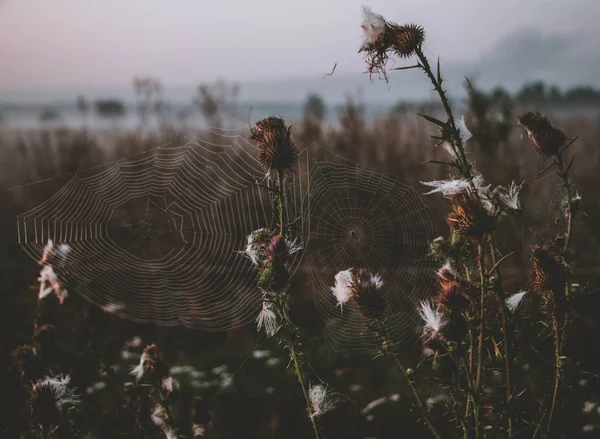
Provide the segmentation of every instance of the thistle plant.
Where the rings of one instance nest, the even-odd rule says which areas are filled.
[[[264,228],[252,232],[248,237],[247,246],[243,252],[258,269],[257,285],[261,292],[263,301],[261,310],[256,320],[258,331],[264,330],[268,337],[274,337],[287,348],[307,406],[307,413],[312,424],[314,434],[317,439],[322,437],[321,427],[318,420],[319,415],[325,412],[325,404],[329,408],[329,400],[325,393],[316,391],[321,387],[311,387],[306,371],[306,360],[302,353],[297,327],[290,318],[288,304],[290,284],[289,262],[292,255],[302,249],[296,238],[291,237],[292,231],[287,218],[286,175],[292,171],[298,160],[298,152],[291,138],[291,128],[286,125],[283,119],[275,117],[269,117],[259,121],[251,131],[250,139],[256,142],[259,149],[259,160],[266,172],[269,192],[272,196],[276,221],[272,229]]]
[[[421,417],[435,438],[441,438],[435,426],[430,420],[424,405],[414,385],[411,370],[404,367],[400,359],[398,349],[390,333],[385,317],[386,305],[382,292],[384,282],[378,274],[374,274],[363,268],[351,268],[340,272],[335,277],[335,284],[331,290],[341,308],[351,300],[358,310],[369,330],[373,332],[380,342],[380,355],[392,358],[405,379],[407,385],[411,392],[414,404]],[[442,322],[437,320],[437,315],[430,319],[431,329],[436,328],[436,333],[443,326]],[[430,337],[435,338],[434,332],[430,332]]]

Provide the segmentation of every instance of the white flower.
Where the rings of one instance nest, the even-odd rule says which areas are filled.
[[[337,304],[341,307],[350,300],[352,296],[352,292],[351,288],[352,282],[352,268],[351,268],[344,271],[340,271],[335,277],[335,286],[330,288],[333,294],[337,300]]]
[[[524,182],[517,186],[514,180],[508,188],[504,188],[499,194],[500,200],[506,208],[514,210],[519,210],[520,206],[519,193],[522,187]]]
[[[312,411],[310,415],[311,418],[322,415],[335,407],[335,398],[330,393],[329,389],[323,385],[319,384],[314,386],[311,385],[309,389],[309,397],[311,405]]]
[[[161,429],[165,435],[167,439],[176,439],[177,436],[174,430],[169,424],[169,418],[167,413],[165,409],[162,405],[158,404],[154,407],[151,418],[155,425]]]
[[[456,195],[465,191],[469,189],[469,182],[465,179],[453,179],[449,180],[443,180],[424,182],[422,180],[421,184],[435,188],[429,192],[425,193],[425,195],[428,195],[436,193],[440,193],[444,196],[448,197],[449,196]]]
[[[63,287],[51,265],[44,265],[40,273],[40,277],[37,279],[40,283],[40,287],[38,297],[40,300],[52,293],[54,293],[58,299],[61,305],[68,296],[68,291]]]
[[[386,23],[384,18],[380,15],[372,12],[372,10],[367,6],[362,6],[363,18],[363,22],[361,26],[364,32],[364,38],[361,50],[367,46],[375,43],[385,31]]]
[[[464,114],[459,121],[456,122],[456,126],[459,130],[459,134],[463,145],[469,140],[473,137],[471,133],[468,129],[466,125]]]
[[[265,332],[267,335],[267,337],[272,337],[278,330],[280,326],[278,322],[278,317],[272,306],[269,302],[263,301],[263,307],[256,320],[257,324],[257,330],[260,331],[264,327]]]
[[[521,304],[523,299],[527,292],[526,291],[522,291],[517,293],[516,293],[505,299],[505,301],[506,305],[511,312],[515,312],[515,311],[520,305]]]
[[[80,400],[78,395],[76,395],[69,385],[71,379],[69,375],[64,376],[52,377],[45,377],[45,379],[37,381],[32,388],[32,394],[38,397],[43,393],[49,393],[51,396],[57,409],[60,411],[65,404],[78,404]]]
[[[421,301],[418,311],[420,316],[424,320],[423,335],[430,339],[435,339],[438,335],[441,329],[446,323],[442,314],[438,310],[433,301]]]

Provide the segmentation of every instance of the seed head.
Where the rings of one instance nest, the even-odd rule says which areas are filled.
[[[311,418],[317,417],[329,411],[335,407],[335,399],[328,388],[323,385],[320,384],[316,385],[311,385],[309,389],[309,399],[311,404],[312,412],[310,415]]]
[[[30,399],[30,415],[32,424],[38,426],[44,430],[51,429],[59,425],[61,420],[62,410],[65,405],[73,405],[79,403],[79,396],[75,394],[73,390],[70,386],[70,376],[61,376],[54,377],[47,377],[34,383],[31,390]]]
[[[532,140],[534,148],[539,155],[548,156],[558,155],[560,148],[564,146],[567,139],[564,132],[557,128],[553,127],[548,118],[542,115],[538,112],[529,112],[517,118],[518,123],[523,126]]]
[[[276,334],[280,327],[277,314],[274,309],[272,304],[268,302],[263,301],[262,309],[259,314],[256,320],[257,324],[257,330],[260,331],[263,327],[266,334],[269,338]]]
[[[567,276],[566,268],[558,251],[560,241],[556,242],[550,242],[540,245],[536,245],[532,246],[531,263],[533,270],[533,286],[536,291],[543,296],[549,293],[559,297],[563,297]]]
[[[477,240],[481,240],[485,234],[492,232],[495,228],[497,223],[497,218],[489,214],[486,208],[474,197],[470,194],[462,193],[451,197],[451,212],[447,218],[447,223],[453,233],[457,233],[467,238],[471,238]]]
[[[506,306],[509,310],[510,312],[514,312],[518,309],[527,293],[526,291],[523,291],[516,293],[505,299]]]
[[[393,46],[393,50],[396,55],[402,58],[411,58],[421,46],[424,40],[425,35],[423,27],[413,24],[406,24],[408,25],[394,27],[395,35],[395,43]]]
[[[351,288],[352,297],[357,305],[360,313],[366,320],[378,319],[382,317],[386,309],[386,305],[381,294],[381,289],[383,285],[383,281],[379,275],[370,273],[364,269],[357,269],[353,274]]]
[[[293,169],[298,160],[298,152],[296,147],[291,138],[291,127],[287,127],[283,119],[275,117],[268,117],[257,122],[255,128],[251,129],[251,134],[250,139],[256,141],[260,150],[259,161],[264,168],[270,171],[275,170],[282,171],[288,169]]]
[[[441,334],[441,330],[447,323],[443,315],[433,301],[421,301],[418,310],[419,315],[423,319],[424,323],[423,327],[422,340],[425,345],[428,345],[438,340]]]
[[[335,285],[330,288],[337,301],[337,305],[341,307],[345,304],[351,299],[352,295],[353,267],[343,271],[338,272],[335,277]]]

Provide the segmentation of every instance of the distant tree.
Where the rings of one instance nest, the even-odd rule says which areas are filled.
[[[105,118],[118,118],[122,117],[125,113],[125,106],[123,102],[119,100],[115,99],[102,99],[95,102],[95,108],[98,115]]]
[[[87,127],[87,116],[89,112],[90,108],[90,104],[83,95],[79,95],[76,102],[76,106],[79,113],[80,113],[82,117],[82,121],[84,129]]]
[[[518,93],[517,91],[516,99],[520,102],[527,105],[543,105],[546,101],[547,97],[545,84],[541,81],[538,81],[530,83],[524,85]]]
[[[162,83],[157,79],[150,77],[135,77],[133,83],[137,99],[137,108],[140,119],[140,129],[144,128],[147,124],[152,114],[162,115],[162,111],[165,104],[162,94],[164,89]]]
[[[47,122],[55,121],[60,119],[60,114],[58,110],[54,108],[50,107],[44,107],[40,112],[39,117],[40,121]]]
[[[221,80],[211,84],[202,84],[198,86],[197,92],[193,99],[194,105],[198,107],[207,123],[212,126],[222,126],[224,117],[236,118],[237,109],[237,100],[239,92],[239,87],[235,84],[231,85]]]
[[[304,105],[303,126],[302,134],[301,138],[304,143],[309,144],[318,140],[322,135],[323,125],[326,113],[326,108],[323,99],[318,95],[313,93],[308,95]]]

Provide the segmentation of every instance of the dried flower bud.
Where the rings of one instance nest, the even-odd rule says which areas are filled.
[[[493,231],[497,224],[497,218],[491,215],[479,201],[470,194],[462,193],[451,197],[451,207],[452,211],[447,218],[447,223],[451,231],[459,234],[465,237],[480,240],[487,234]]]
[[[268,257],[271,262],[276,262],[274,261],[285,263],[287,256],[287,248],[286,241],[284,237],[280,235],[276,235],[271,241],[267,249],[267,253]]]
[[[533,286],[536,291],[543,295],[549,292],[559,297],[563,297],[565,288],[567,276],[566,268],[558,252],[557,242],[552,242],[541,245],[536,245],[532,246],[531,262],[533,270]]]
[[[470,303],[469,297],[466,295],[464,287],[459,282],[449,282],[444,285],[438,298],[438,302],[450,310],[464,310],[468,308]]]
[[[36,426],[45,431],[52,431],[56,426],[60,425],[63,407],[68,404],[78,404],[79,398],[73,391],[70,386],[70,377],[68,376],[48,377],[33,384],[30,397],[30,415],[31,423]]]
[[[283,119],[275,117],[268,117],[257,122],[255,128],[251,129],[251,134],[250,139],[256,141],[260,150],[259,159],[262,166],[268,170],[279,170],[292,169],[298,161],[298,152],[296,147],[291,138],[291,127],[287,127]]]
[[[532,140],[536,151],[540,155],[547,156],[557,155],[561,147],[565,145],[567,139],[564,132],[557,128],[553,127],[548,118],[542,115],[538,112],[528,112],[517,119],[518,123],[524,127]]]
[[[386,306],[380,291],[383,283],[379,275],[374,275],[363,269],[357,269],[353,274],[351,287],[352,297],[357,305],[360,313],[366,319],[378,319],[382,317],[385,311]]]
[[[413,24],[406,24],[408,25],[394,27],[395,35],[395,42],[393,49],[396,55],[405,58],[412,57],[421,46],[424,40],[425,35],[423,27]]]

